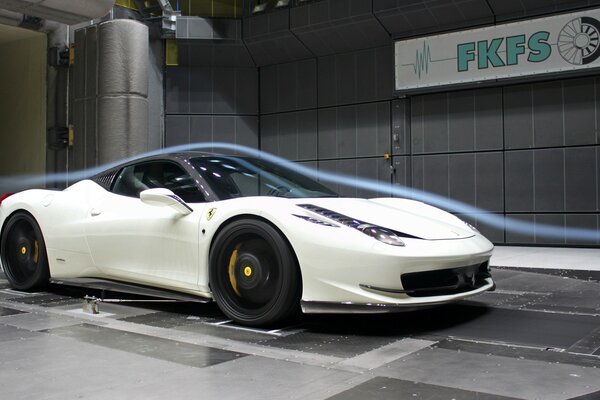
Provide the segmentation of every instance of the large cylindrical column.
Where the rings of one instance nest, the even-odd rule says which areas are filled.
[[[98,94],[97,111],[98,163],[103,164],[145,152],[148,148],[148,55],[149,42],[147,26],[134,20],[117,19],[100,24],[98,30]]]

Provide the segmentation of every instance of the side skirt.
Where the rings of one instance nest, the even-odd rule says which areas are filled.
[[[141,285],[126,283],[103,279],[91,278],[72,278],[68,279],[51,279],[50,282],[54,284],[95,289],[100,290],[104,290],[159,298],[190,302],[209,303],[213,299],[158,288]]]

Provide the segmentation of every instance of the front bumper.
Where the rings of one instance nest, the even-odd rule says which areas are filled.
[[[351,241],[342,242],[334,240],[323,241],[309,240],[303,243],[296,242],[294,248],[296,252],[302,273],[303,289],[302,299],[306,312],[314,312],[317,307],[311,306],[322,303],[328,307],[332,305],[370,305],[382,304],[401,307],[450,302],[488,290],[493,287],[493,281],[486,269],[494,246],[482,236],[478,235],[469,238],[450,240],[429,241],[425,240],[406,240],[406,247],[390,246],[373,240],[364,242],[369,245],[361,246],[363,242]],[[443,271],[462,271],[459,280],[452,281]]]
[[[317,301],[310,301],[302,300],[301,304],[302,312],[308,314],[380,314],[406,312],[425,309],[431,307],[456,301],[488,291],[493,291],[497,287],[491,277],[485,279],[483,284],[473,290],[447,296],[439,296],[421,297],[416,300],[411,301],[386,303],[387,302],[373,303],[339,302]]]

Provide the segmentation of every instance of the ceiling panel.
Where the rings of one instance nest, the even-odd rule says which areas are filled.
[[[298,37],[311,52],[318,56],[386,45],[391,43],[390,35],[373,15],[370,2],[362,0],[326,0],[312,3],[291,9],[290,22],[292,32]]]
[[[373,12],[385,28],[395,38],[407,37],[463,28],[489,23],[493,23],[494,19],[491,9],[485,0],[373,0]]]
[[[496,16],[497,21],[507,21],[526,17],[539,16],[550,13],[569,11],[573,11],[582,8],[591,7],[600,5],[600,0],[520,0],[516,1],[496,0],[488,0],[489,5]]]
[[[314,56],[294,34],[290,30],[290,9],[285,9],[243,19],[243,39],[256,64],[260,66],[288,62],[311,57]]]

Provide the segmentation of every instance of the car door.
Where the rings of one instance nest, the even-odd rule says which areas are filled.
[[[171,161],[152,161],[124,167],[117,176],[110,190],[90,208],[86,232],[87,241],[96,267],[110,278],[125,280],[131,282],[156,285],[166,288],[182,288],[197,289],[199,250],[199,221],[204,209],[203,197],[194,180],[181,166]],[[140,192],[152,188],[167,188],[183,199],[195,211],[185,216],[170,206],[161,207],[144,203],[139,198]]]

